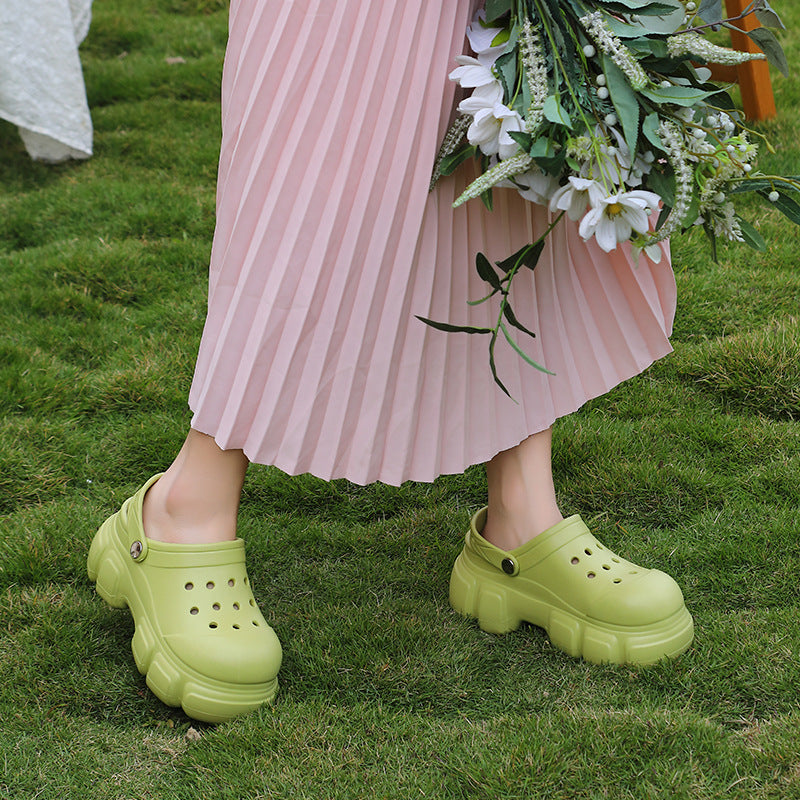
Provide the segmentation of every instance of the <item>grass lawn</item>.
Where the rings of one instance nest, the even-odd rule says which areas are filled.
[[[148,693],[130,658],[131,619],[99,601],[84,572],[88,544],[97,525],[151,474],[170,463],[190,420],[185,401],[203,321],[219,133],[219,84],[227,21],[222,0],[96,0],[93,27],[82,51],[97,150],[89,162],[46,167],[29,161],[13,126],[0,124],[0,780],[0,797],[21,800],[260,798],[800,798],[800,515],[800,315],[800,235],[774,211],[759,206],[755,222],[771,243],[768,253],[725,247],[714,265],[700,236],[674,243],[679,305],[672,355],[557,425],[554,464],[563,510],[581,513],[605,543],[634,561],[663,568],[679,579],[696,622],[696,642],[682,658],[649,668],[591,666],[554,651],[541,631],[530,626],[502,638],[486,634],[448,609],[447,580],[470,514],[485,501],[483,470],[398,489],[288,477],[271,468],[255,467],[248,476],[240,520],[256,594],[286,650],[279,697],[272,707],[216,727],[192,722]],[[780,151],[762,159],[761,168],[800,173],[800,78],[773,76],[781,117],[763,127]],[[800,64],[800,4],[775,1],[791,30],[784,38],[790,64]]]

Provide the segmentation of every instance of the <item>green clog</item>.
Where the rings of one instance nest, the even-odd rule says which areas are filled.
[[[516,629],[523,620],[545,629],[553,645],[573,656],[579,656],[596,663],[653,663],[664,657],[675,657],[687,649],[693,640],[693,620],[685,606],[681,590],[671,577],[657,570],[645,569],[621,558],[597,541],[577,514],[567,518],[519,548],[507,552],[497,548],[480,535],[486,520],[486,507],[473,516],[463,550],[455,562],[450,581],[450,603],[457,612],[476,619],[484,631],[502,634]]]
[[[147,540],[142,529],[142,505],[145,493],[160,476],[154,476],[102,525],[92,541],[88,559],[88,574],[101,597],[114,607],[129,607],[136,625],[132,645],[135,662],[151,690],[167,705],[182,706],[187,716],[216,724],[273,700],[278,688],[277,676],[282,656],[279,640],[262,615],[253,597],[246,570],[243,540],[206,545],[180,545]]]

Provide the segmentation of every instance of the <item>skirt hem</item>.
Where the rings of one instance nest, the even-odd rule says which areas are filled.
[[[472,466],[489,461],[497,454],[516,446],[529,437],[552,426],[557,420],[576,412],[587,403],[607,393],[624,382],[647,370],[651,365],[674,351],[668,341],[662,353],[656,354],[646,363],[627,375],[623,375],[613,384],[586,397],[574,407],[555,414],[550,422],[542,427],[513,437],[499,445],[495,443],[488,447],[485,453],[469,458],[467,463],[459,466],[451,465],[443,467],[441,471],[417,469],[404,476],[388,475],[383,470],[372,476],[346,474],[346,469],[339,474],[338,469],[324,470],[311,464],[307,467],[281,458],[279,453],[273,458],[260,457],[256,449],[246,441],[241,441],[233,434],[223,436],[214,432],[216,426],[198,419],[198,415],[192,408],[191,428],[200,433],[211,436],[222,450],[241,449],[251,463],[276,467],[289,476],[309,474],[322,480],[347,480],[354,484],[363,486],[378,482],[397,487],[408,481],[423,483],[430,483],[444,475],[459,475]]]

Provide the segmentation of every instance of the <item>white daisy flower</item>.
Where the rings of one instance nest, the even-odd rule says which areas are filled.
[[[460,112],[474,116],[480,111],[487,108],[494,108],[495,105],[502,104],[503,96],[504,92],[501,84],[498,80],[494,80],[475,89],[470,96],[461,101],[457,107]]]
[[[492,47],[492,42],[503,30],[502,28],[490,27],[486,26],[485,10],[480,10],[467,29],[467,37],[471,48],[476,54],[478,61],[486,66],[491,67],[505,48],[505,43]]]
[[[534,203],[547,206],[553,194],[558,188],[558,179],[550,174],[543,172],[538,166],[534,166],[526,172],[515,176],[514,181],[517,185],[518,192],[525,199]]]
[[[483,86],[493,83],[496,79],[490,67],[483,64],[475,58],[470,56],[460,55],[455,59],[459,66],[449,74],[449,79],[458,82],[461,87],[468,88],[474,88]]]
[[[620,242],[628,241],[634,231],[644,235],[649,229],[649,217],[652,210],[658,207],[661,198],[654,193],[641,190],[634,190],[613,195],[604,198],[584,216],[579,227],[579,233],[585,241],[594,236],[599,246],[606,252],[614,250]]]
[[[561,187],[554,192],[550,200],[549,207],[552,212],[561,210],[566,211],[569,218],[574,221],[580,220],[586,212],[587,206],[595,207],[601,203],[605,196],[605,191],[601,185],[594,180],[570,176],[567,184]]]
[[[485,107],[477,111],[467,133],[467,139],[471,144],[479,147],[485,155],[497,155],[502,159],[509,158],[519,152],[519,145],[507,134],[514,131],[522,131],[524,121],[517,112],[498,102],[491,107]]]

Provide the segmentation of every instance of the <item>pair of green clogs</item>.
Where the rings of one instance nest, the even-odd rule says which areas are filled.
[[[142,507],[145,493],[160,476],[154,476],[99,528],[88,556],[88,572],[102,598],[115,607],[129,607],[136,623],[132,646],[135,663],[154,693],[168,705],[181,706],[191,718],[218,723],[274,699],[282,647],[256,605],[246,572],[243,540],[210,545],[174,545],[148,540],[143,534]],[[693,640],[693,625],[678,585],[665,573],[635,566],[600,545],[577,515],[566,519],[510,553],[496,548],[481,536],[487,509],[483,509],[473,517],[463,550],[455,562],[450,583],[450,602],[458,612],[477,619],[482,630],[498,634],[516,629],[523,620],[544,628],[555,647],[597,663],[650,663],[682,653]]]

